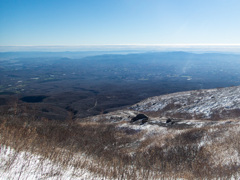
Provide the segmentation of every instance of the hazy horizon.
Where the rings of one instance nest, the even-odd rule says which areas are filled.
[[[143,44],[119,45],[121,44],[117,45],[44,45],[34,46],[30,45],[16,46],[0,46],[0,52],[64,52],[68,51],[72,52],[91,51],[164,51],[176,51],[197,52],[217,52],[236,53],[240,53],[240,44],[226,44],[228,45],[221,44],[217,45],[217,44],[213,45],[213,44],[208,45],[202,44],[167,44],[161,45]]]

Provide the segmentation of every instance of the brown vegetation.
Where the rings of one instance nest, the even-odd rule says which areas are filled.
[[[223,149],[229,147],[240,155],[240,150],[239,125],[234,126],[230,124],[222,126],[187,129],[177,135],[166,135],[163,137],[156,136],[147,138],[143,141],[138,140],[145,135],[143,131],[130,133],[131,129],[125,128],[118,128],[117,124],[97,123],[78,123],[71,121],[66,122],[50,121],[46,119],[36,120],[33,118],[22,117],[20,118],[16,115],[5,115],[0,117],[0,143],[13,148],[17,151],[26,151],[40,155],[45,158],[65,166],[71,166],[76,169],[85,168],[94,173],[99,174],[103,177],[107,178],[128,179],[144,179],[177,178],[191,179],[195,178],[204,179],[220,178],[225,179],[234,178],[236,174],[240,171],[239,163],[232,162],[228,164],[216,161],[217,154],[224,152],[229,153]],[[82,157],[76,158],[76,154],[80,154],[91,159],[91,161],[84,161]],[[204,138],[206,142],[213,142],[200,145]],[[239,131],[230,130],[237,127]]]

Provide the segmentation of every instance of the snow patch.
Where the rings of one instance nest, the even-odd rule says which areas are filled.
[[[30,180],[41,179],[47,179],[51,180],[58,179],[77,179],[81,180],[88,179],[104,179],[97,176],[85,169],[75,169],[72,167],[64,167],[38,155],[33,154],[29,152],[18,152],[13,149],[9,147],[4,146],[0,145],[0,179],[9,179],[13,180],[22,179]]]

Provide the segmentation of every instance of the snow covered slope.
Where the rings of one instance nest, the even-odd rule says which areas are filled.
[[[6,179],[17,180],[22,179],[27,180],[31,180],[44,179],[53,180],[62,179],[67,180],[74,179],[78,180],[97,179],[95,180],[106,179],[97,175],[92,173],[86,169],[82,169],[78,168],[77,170],[71,166],[63,166],[62,164],[54,162],[42,156],[34,154],[30,152],[25,151],[19,152],[15,151],[14,149],[0,144],[0,180],[8,180]]]
[[[190,119],[211,119],[216,120],[221,119],[236,118],[240,118],[240,86],[235,87],[221,88],[205,90],[201,90],[182,92],[165,95],[153,97],[149,98],[138,103],[130,107],[131,111],[132,110],[143,112],[153,115],[158,116],[172,117]]]
[[[239,179],[240,173],[240,87],[230,87],[215,89],[183,92],[149,98],[128,108],[100,115],[79,119],[75,122],[64,123],[60,125],[45,122],[41,124],[18,121],[9,116],[9,124],[5,121],[0,122],[0,179],[99,179],[166,179],[179,179],[183,177],[187,179]],[[147,116],[147,121],[135,118],[143,113]],[[83,150],[79,147],[88,147]],[[59,144],[67,144],[61,147]],[[28,132],[29,134],[19,137]],[[78,150],[73,149],[78,146]],[[223,119],[217,121],[214,119]]]

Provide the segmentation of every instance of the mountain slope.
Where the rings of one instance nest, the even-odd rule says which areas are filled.
[[[48,179],[169,179],[240,179],[240,122],[237,113],[229,113],[239,111],[239,87],[228,88],[183,92],[150,98],[132,106],[128,109],[124,109],[96,116],[65,122],[32,119],[28,117],[23,118],[19,113],[8,114],[0,117],[0,177],[14,179],[37,179],[41,178]],[[218,119],[224,117],[229,119],[216,121],[205,119],[214,117],[219,109]],[[171,118],[175,116],[179,116],[179,112],[191,119]]]
[[[138,103],[130,107],[131,111],[132,110],[143,112],[150,114],[154,116],[160,116],[180,118],[191,119],[210,119],[215,120],[233,118],[240,118],[240,86],[235,86],[237,87],[232,87],[213,89],[182,92],[165,95],[153,97],[149,98]]]

